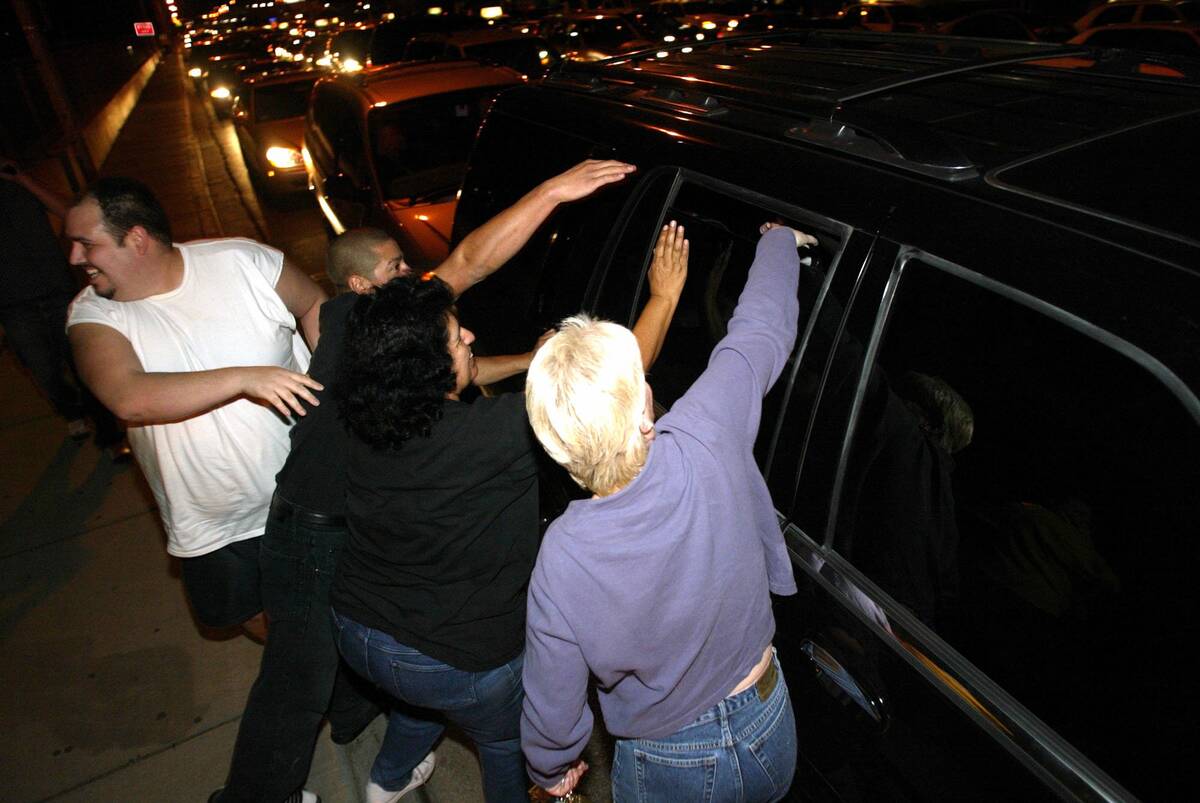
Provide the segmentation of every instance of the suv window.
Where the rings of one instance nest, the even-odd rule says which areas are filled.
[[[1166,5],[1143,5],[1140,22],[1167,22],[1180,20],[1181,16],[1174,8]]]
[[[320,140],[322,148],[327,150],[329,162],[324,168],[328,173],[345,172],[357,186],[364,186],[365,172],[365,151],[362,145],[362,133],[358,118],[358,107],[354,99],[343,92],[335,85],[326,85],[317,90],[314,97],[312,111],[314,132]]]
[[[480,89],[444,94],[372,109],[369,113],[370,138],[379,185],[385,199],[407,199],[414,203],[426,202],[454,192],[459,186],[466,168],[465,160],[480,124],[497,90],[494,86]]]
[[[464,48],[464,57],[486,63],[491,63],[511,67],[526,76],[541,76],[559,59],[551,45],[542,38],[522,37],[472,45]]]
[[[902,273],[857,415],[836,511],[835,549],[1024,705],[1141,798],[1171,797],[1172,772],[1189,759],[1191,725],[1199,714],[1194,661],[1182,659],[1179,644],[1195,631],[1200,471],[1200,425],[1158,377],[1166,370],[1143,355],[1138,362],[1006,288],[979,285],[963,271],[931,261],[911,261]]]
[[[599,314],[631,324],[650,296],[647,275],[654,243],[662,224],[673,219],[685,227],[690,250],[688,279],[658,359],[650,374],[656,405],[668,410],[704,370],[713,347],[726,334],[726,324],[732,315],[754,257],[759,227],[766,220],[777,220],[817,234],[823,243],[807,257],[817,263],[802,268],[799,329],[803,333],[824,277],[821,268],[826,254],[837,253],[839,241],[811,225],[787,218],[763,206],[687,180],[680,185],[665,214],[637,214],[632,217],[608,271],[599,297]],[[762,466],[774,433],[774,423],[793,374],[791,360],[766,398],[756,453]]]
[[[446,54],[446,47],[442,41],[414,40],[409,42],[404,53],[405,60],[433,60],[443,58]]]
[[[1092,22],[1092,27],[1132,22],[1137,8],[1135,5],[1125,5],[1114,7],[1106,10],[1097,15]]]
[[[313,80],[255,87],[253,91],[253,106],[255,121],[264,122],[294,117],[302,117],[305,113]]]

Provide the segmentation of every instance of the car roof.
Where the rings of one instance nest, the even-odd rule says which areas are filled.
[[[655,102],[665,92],[678,94],[677,110],[714,118],[734,109],[746,113],[723,117],[725,126],[769,127],[781,138],[812,141],[950,180],[977,176],[1029,156],[1166,116],[1200,109],[1200,64],[1188,59],[1093,51],[1085,47],[919,35],[810,30],[735,37],[707,43],[672,44],[592,64],[574,62],[563,66],[550,81],[583,82],[588,92],[621,96],[622,101]],[[1160,72],[1158,77],[1137,74],[1138,65],[1148,58]]]
[[[564,64],[541,84],[617,104],[641,114],[662,113],[707,127],[725,127],[786,143],[814,146],[992,194],[988,187],[1046,201],[1099,218],[1118,220],[1200,247],[1193,216],[1200,203],[1200,160],[1194,159],[1194,143],[1200,140],[1200,62],[1182,58],[1034,43],[821,30],[728,38],[714,43],[662,46],[601,62]],[[1087,172],[1089,180],[1060,180]],[[1148,66],[1158,74],[1140,75],[1138,68]]]
[[[463,60],[442,62],[401,63],[364,71],[351,76],[330,76],[319,83],[333,82],[352,86],[360,93],[367,106],[388,105],[432,95],[480,87],[519,84],[522,80],[519,74],[508,68],[482,65],[476,61]]]

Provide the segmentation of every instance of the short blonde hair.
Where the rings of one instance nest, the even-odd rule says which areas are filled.
[[[538,350],[526,374],[526,409],[535,434],[551,458],[564,467],[580,486],[599,494],[613,493],[632,481],[645,463],[648,446],[640,430],[645,404],[645,380],[639,346],[633,334],[624,327],[581,314],[562,321],[558,332]]]

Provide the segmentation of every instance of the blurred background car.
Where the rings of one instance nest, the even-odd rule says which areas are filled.
[[[838,13],[838,17],[844,19],[849,26],[877,32],[928,32],[934,30],[934,23],[927,9],[914,3],[900,2],[880,2],[874,3],[850,4]]]
[[[540,29],[542,34],[566,59],[584,61],[595,61],[651,47],[654,43],[654,37],[640,27],[631,15],[613,11],[596,11],[596,12],[564,14],[543,18]]]
[[[523,82],[520,75],[511,69],[459,61],[439,63],[410,63],[366,69],[354,75],[326,76],[314,85],[304,131],[302,156],[317,203],[334,233],[365,225],[381,227],[398,241],[409,263],[421,271],[436,266],[448,255],[450,234],[459,190],[477,130],[497,91]]]
[[[1200,56],[1200,25],[1192,23],[1161,23],[1157,24],[1118,24],[1089,29],[1071,39],[1069,43],[1094,47],[1124,49],[1158,54],[1195,57]]]
[[[943,35],[1024,41],[1037,41],[1040,37],[1016,13],[1005,11],[984,11],[966,15],[937,25],[936,32]]]
[[[424,61],[469,59],[484,63],[508,67],[517,71],[525,78],[531,80],[541,77],[562,60],[551,43],[542,37],[509,28],[489,29],[446,33],[425,33],[413,37],[408,44],[404,56],[405,61]]]
[[[251,178],[260,192],[269,198],[307,189],[307,182],[301,151],[305,118],[311,89],[319,74],[312,71],[299,72],[294,71],[251,77],[243,81],[233,106],[233,120],[238,141]]]
[[[1112,0],[1093,8],[1074,22],[1075,31],[1082,32],[1094,28],[1119,24],[1181,22],[1200,22],[1200,0]]]

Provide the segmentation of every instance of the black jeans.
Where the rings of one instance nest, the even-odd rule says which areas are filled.
[[[270,625],[259,674],[253,685],[239,729],[227,785],[220,798],[221,803],[278,803],[301,787],[308,774],[316,738],[327,708],[334,732],[353,729],[379,712],[377,704],[361,692],[352,672],[340,665],[330,613],[329,595],[337,562],[347,535],[344,525],[317,524],[303,517],[304,511],[277,498],[260,544],[263,607]],[[287,512],[286,521],[278,513]]]

